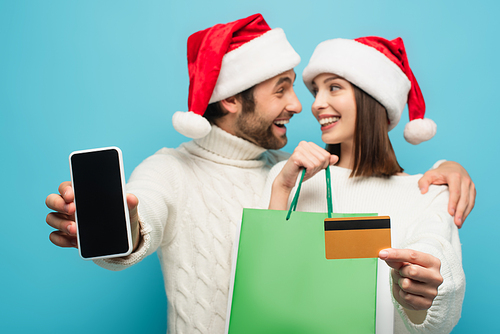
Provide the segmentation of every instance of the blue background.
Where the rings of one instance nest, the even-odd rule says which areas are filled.
[[[110,272],[80,259],[75,249],[60,249],[49,242],[50,227],[46,223],[45,197],[56,190],[61,182],[69,179],[68,154],[74,150],[115,145],[123,149],[126,176],[145,158],[162,147],[176,147],[186,139],[172,129],[171,116],[176,110],[187,110],[187,90],[186,41],[189,34],[217,23],[230,21],[261,12],[271,27],[282,27],[304,61],[295,69],[299,76],[296,91],[305,108],[288,127],[290,141],[284,150],[291,151],[301,139],[320,142],[320,132],[310,113],[312,98],[301,82],[300,75],[315,46],[321,41],[336,37],[353,38],[369,35],[379,35],[390,39],[400,36],[404,39],[411,64],[426,99],[428,116],[438,124],[438,134],[429,142],[414,147],[403,140],[401,124],[390,134],[401,165],[410,173],[424,172],[441,158],[458,161],[466,167],[478,187],[477,205],[460,232],[463,249],[463,265],[468,279],[462,318],[453,333],[491,333],[497,330],[499,286],[499,227],[497,215],[499,149],[498,60],[499,4],[495,1],[348,1],[320,0],[306,2],[255,0],[242,3],[227,1],[0,1],[0,131],[2,190],[0,197],[2,220],[0,247],[2,257],[0,281],[0,333],[164,333],[166,329],[166,301],[158,259],[154,255],[124,272]]]

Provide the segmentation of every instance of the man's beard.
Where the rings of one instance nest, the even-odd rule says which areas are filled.
[[[249,141],[265,149],[280,149],[286,145],[287,141],[286,133],[280,137],[276,137],[272,130],[273,123],[269,124],[269,122],[260,117],[255,114],[254,110],[244,110],[239,115],[236,121],[236,135]]]

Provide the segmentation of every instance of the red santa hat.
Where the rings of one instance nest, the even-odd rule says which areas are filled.
[[[352,40],[346,39],[338,39],[328,40],[319,44],[316,48],[307,66],[303,72],[303,80],[309,90],[313,92],[312,82],[316,76],[322,73],[331,73],[341,76],[370,95],[386,108],[389,121],[389,130],[393,129],[398,123],[405,105],[408,104],[410,122],[406,124],[404,131],[404,137],[410,143],[415,145],[432,138],[436,132],[436,124],[430,119],[424,118],[425,110],[425,103],[417,82],[410,68],[402,38],[397,38],[390,41],[380,37],[364,37]]]
[[[300,58],[287,40],[284,31],[279,28],[271,29],[259,13],[246,18],[225,24],[218,24],[210,28],[195,33],[189,37],[187,46],[188,68],[190,81],[188,103],[189,112],[175,112],[172,120],[174,128],[180,133],[191,138],[201,138],[207,135],[211,129],[211,125],[203,115],[209,103],[213,103],[235,95],[255,85],[293,68],[300,63]]]

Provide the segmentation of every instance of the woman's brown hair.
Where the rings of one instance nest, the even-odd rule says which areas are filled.
[[[356,106],[356,119],[353,150],[354,150],[354,159],[352,171],[350,177],[361,176],[369,177],[370,176],[388,177],[403,171],[397,160],[391,143],[388,134],[388,121],[386,109],[376,100],[355,85],[351,84],[354,90]],[[341,159],[340,144],[328,144],[325,149],[332,154],[338,155]]]

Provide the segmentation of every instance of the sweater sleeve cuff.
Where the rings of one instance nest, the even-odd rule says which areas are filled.
[[[140,215],[139,218],[141,240],[137,249],[132,253],[126,257],[94,260],[94,263],[106,269],[114,271],[119,271],[127,268],[142,261],[147,255],[149,249],[151,245],[151,233],[152,229],[150,225],[144,222]]]
[[[439,168],[441,164],[447,161],[448,160],[443,159],[442,160],[438,160],[432,167],[430,170],[433,170],[438,168],[438,166]]]

